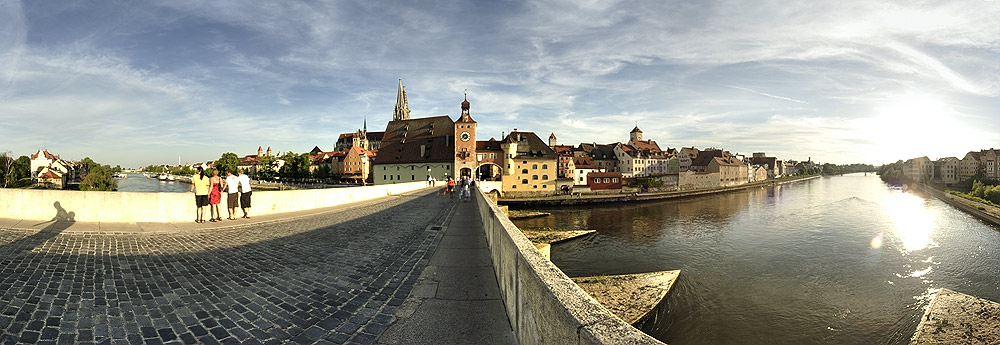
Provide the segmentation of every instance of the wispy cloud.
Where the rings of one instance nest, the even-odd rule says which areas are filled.
[[[392,6],[366,1],[288,1],[279,3],[175,0],[148,3],[76,5],[0,0],[0,119],[12,125],[0,127],[0,149],[27,152],[46,146],[71,157],[90,155],[114,162],[148,164],[180,155],[210,159],[227,150],[246,154],[262,144],[284,151],[331,147],[338,132],[355,130],[366,116],[371,130],[391,119],[397,77],[405,80],[415,117],[456,113],[466,88],[484,139],[511,128],[557,134],[563,143],[624,141],[635,123],[665,146],[721,146],[738,152],[765,151],[797,158],[808,156],[825,161],[877,160],[910,153],[906,146],[876,148],[887,154],[877,159],[864,154],[876,140],[855,135],[900,94],[917,93],[953,105],[948,120],[961,124],[953,128],[998,128],[994,113],[1000,103],[1000,27],[991,24],[1000,14],[997,2],[811,1],[760,3],[732,0],[702,2],[590,1],[545,0],[528,2],[397,3]],[[985,141],[936,141],[943,151],[957,155]],[[975,135],[997,141],[997,132],[983,131]]]

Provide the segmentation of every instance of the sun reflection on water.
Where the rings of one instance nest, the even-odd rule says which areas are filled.
[[[908,193],[891,194],[886,200],[885,208],[895,225],[894,234],[902,243],[905,251],[914,251],[923,249],[933,245],[931,237],[938,216],[926,208],[924,198]]]

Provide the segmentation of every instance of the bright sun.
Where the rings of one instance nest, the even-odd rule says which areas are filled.
[[[908,94],[891,100],[877,111],[877,116],[861,121],[859,134],[862,140],[869,142],[872,146],[866,153],[867,158],[873,161],[886,163],[900,159],[907,159],[926,155],[935,160],[946,155],[951,156],[958,155],[965,150],[979,149],[974,147],[962,148],[959,142],[965,142],[962,137],[969,134],[961,131],[954,118],[954,111],[948,108],[946,104],[935,98],[923,95]]]

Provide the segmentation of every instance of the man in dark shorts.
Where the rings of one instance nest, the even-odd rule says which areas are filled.
[[[243,170],[239,168],[238,185],[241,190],[240,201],[240,205],[244,214],[242,218],[250,219],[249,212],[251,205],[251,192],[250,180],[248,176],[244,174]]]
[[[228,220],[236,220],[235,215],[235,210],[239,205],[238,178],[232,171],[227,171],[227,176],[225,180],[225,183],[227,191]]]

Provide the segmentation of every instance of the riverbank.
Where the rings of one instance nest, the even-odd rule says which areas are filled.
[[[586,204],[607,203],[635,202],[654,201],[706,195],[777,185],[819,178],[822,175],[812,175],[807,176],[777,179],[765,181],[749,183],[742,185],[726,187],[666,192],[659,192],[630,194],[596,195],[585,195],[577,196],[563,195],[547,197],[508,199],[500,199],[497,203],[517,208],[540,206],[566,206]]]
[[[947,204],[995,226],[1000,226],[1000,208],[990,205],[956,196],[928,185],[916,185],[917,192],[925,192],[933,196]]]

